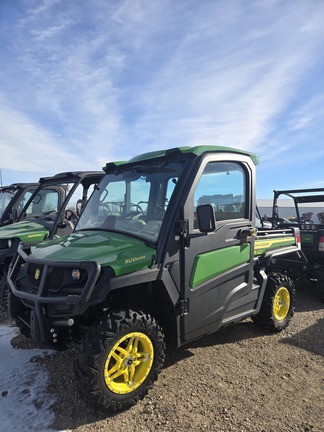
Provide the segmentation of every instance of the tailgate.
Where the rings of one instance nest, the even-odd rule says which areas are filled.
[[[306,251],[309,251],[320,252],[324,253],[324,229],[320,229],[318,230],[312,229],[312,225],[309,225],[309,228],[305,229],[305,225],[303,226],[302,226],[300,230],[301,236],[301,241],[302,249]]]

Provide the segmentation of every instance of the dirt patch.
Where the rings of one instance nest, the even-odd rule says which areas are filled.
[[[296,288],[298,293],[296,311],[290,326],[284,331],[278,334],[267,333],[248,320],[229,327],[178,350],[169,350],[165,366],[153,388],[141,402],[127,411],[115,415],[107,416],[97,412],[80,399],[76,387],[73,369],[73,362],[77,347],[41,360],[50,373],[51,381],[48,391],[55,399],[54,407],[56,414],[55,429],[85,432],[121,430],[136,431],[161,431],[274,432],[298,431],[309,432],[323,432],[324,418],[323,402],[324,398],[324,305],[318,301],[312,285],[302,284]],[[12,343],[21,347],[28,348],[35,345],[20,335]]]

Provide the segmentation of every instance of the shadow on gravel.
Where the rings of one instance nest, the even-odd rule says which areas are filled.
[[[196,348],[201,348],[226,344],[232,344],[249,339],[251,339],[268,336],[272,336],[273,332],[268,331],[258,326],[249,320],[248,320],[225,327],[210,335],[179,348],[169,348],[167,358],[164,367],[165,368],[169,367],[178,362],[194,355],[190,350]]]
[[[281,343],[286,344],[292,345],[303,349],[318,355],[324,356],[324,318],[318,320],[315,324],[296,334],[281,341]]]
[[[177,349],[169,349],[167,359],[164,367],[167,368],[178,362],[194,355],[190,350],[194,348],[225,344],[233,344],[244,340],[257,338],[261,337],[272,336],[274,333],[256,325],[249,318],[241,322],[225,327],[210,335]],[[324,318],[314,325],[291,337],[287,337],[280,342],[293,345],[323,356],[324,348]],[[296,287],[296,303],[295,314],[306,312],[316,311],[324,309],[324,304],[318,299],[315,284],[308,281],[299,281]]]
[[[319,300],[318,295],[316,288],[315,283],[309,282],[311,281],[298,281],[296,285],[296,312],[303,312],[314,311],[324,309],[324,303]]]

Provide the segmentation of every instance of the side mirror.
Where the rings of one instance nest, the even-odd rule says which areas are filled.
[[[209,204],[206,204],[198,206],[196,210],[197,214],[198,227],[201,232],[205,232],[206,233],[210,232],[214,232],[216,228],[215,216],[213,207]]]

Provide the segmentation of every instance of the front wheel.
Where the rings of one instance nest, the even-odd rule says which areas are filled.
[[[268,275],[268,281],[266,286],[261,308],[258,314],[252,317],[252,320],[258,324],[270,330],[277,332],[281,331],[288,326],[290,321],[294,314],[296,295],[294,285],[291,279],[287,276],[283,274],[274,273]]]
[[[139,311],[122,311],[108,313],[98,326],[89,330],[81,344],[79,355],[75,363],[75,371],[77,379],[77,385],[81,395],[87,402],[104,411],[116,412],[127,408],[135,404],[146,395],[161,371],[165,360],[165,346],[164,337],[161,329],[154,319],[149,315]]]

